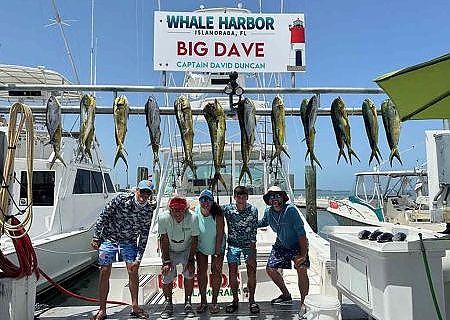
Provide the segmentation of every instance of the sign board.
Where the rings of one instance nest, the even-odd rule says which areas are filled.
[[[236,71],[243,72],[288,72],[305,71],[305,31],[303,14],[256,14],[244,12],[227,12],[221,11],[189,12],[170,12],[156,11],[154,15],[154,69],[161,71],[224,72]]]

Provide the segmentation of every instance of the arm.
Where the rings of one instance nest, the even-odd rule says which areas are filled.
[[[152,216],[152,210],[150,207],[148,213],[143,219],[140,229],[139,239],[137,253],[136,262],[140,262],[144,253],[148,240],[149,232],[151,224]]]
[[[269,225],[268,220],[268,210],[267,208],[264,212],[264,215],[262,219],[257,222],[257,226],[258,228],[263,227],[267,227]]]
[[[223,253],[221,252],[223,239],[224,235],[224,218],[222,214],[217,214],[216,217],[216,235],[215,254],[219,254]]]
[[[162,264],[161,270],[162,274],[166,274],[167,273],[171,270],[172,266],[169,253],[169,238],[167,233],[160,235],[160,240],[159,238],[161,250]]]
[[[106,205],[100,213],[95,225],[94,230],[93,239],[92,237],[91,245],[94,249],[98,249],[100,242],[102,242],[103,238],[103,230],[106,224],[111,218],[112,214],[116,209],[118,206],[118,196],[116,196],[108,203]]]

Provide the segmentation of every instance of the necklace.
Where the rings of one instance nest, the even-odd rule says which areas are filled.
[[[282,217],[283,213],[283,212],[278,213],[272,209],[273,211],[273,219],[276,224],[277,234],[280,229],[280,221]],[[278,217],[276,220],[275,215],[279,216]]]

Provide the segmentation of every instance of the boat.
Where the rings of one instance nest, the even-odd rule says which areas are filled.
[[[429,131],[427,135],[427,163],[432,165],[411,170],[378,170],[355,173],[355,181],[352,193],[348,198],[329,201],[327,211],[337,218],[341,225],[382,226],[386,223],[406,225],[429,229],[435,231],[442,231],[446,230],[446,224],[442,222],[442,212],[446,207],[444,198],[444,204],[436,198],[439,187],[436,181],[438,176],[437,157],[435,139],[430,137],[437,133]],[[438,134],[447,135],[449,131],[440,130]],[[440,220],[436,216],[436,211],[441,211]]]
[[[54,154],[45,125],[45,114],[34,113],[34,159],[27,159],[25,132],[21,133],[16,148],[13,167],[15,179],[11,190],[13,207],[11,213],[23,220],[17,213],[24,212],[31,204],[33,211],[32,221],[27,232],[37,256],[37,267],[54,281],[61,281],[73,276],[95,263],[98,254],[88,246],[93,234],[93,226],[101,209],[116,193],[110,174],[110,169],[106,165],[98,141],[93,142],[92,161],[82,160],[78,154],[79,144],[78,133],[63,132],[61,152],[65,165],[59,159],[51,165]],[[0,82],[11,84],[71,84],[63,76],[52,70],[19,66],[0,65]],[[12,90],[1,94],[0,99],[8,104],[14,101],[18,103],[27,103],[46,102],[51,92],[40,91],[27,92]],[[13,262],[17,263],[16,251],[10,238],[3,234],[0,240],[2,253]],[[27,198],[27,164],[30,160],[33,164],[32,181],[32,203]],[[60,100],[68,104],[79,103],[80,95],[76,91],[59,95]],[[51,283],[41,275],[36,285],[37,294],[41,294],[51,287]],[[6,146],[8,123],[4,120],[0,129],[0,137],[2,137],[2,146]]]

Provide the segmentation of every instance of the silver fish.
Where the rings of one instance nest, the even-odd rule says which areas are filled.
[[[369,166],[374,157],[377,161],[380,165],[380,158],[382,159],[380,151],[378,147],[378,127],[377,112],[375,104],[369,99],[364,99],[362,106],[362,113],[366,131],[369,143],[371,149],[371,153],[369,161]]]
[[[353,154],[360,162],[358,157],[354,151],[351,147],[351,142],[350,125],[346,109],[345,104],[341,97],[337,97],[332,103],[331,108],[331,117],[333,126],[335,133],[337,144],[339,148],[339,153],[337,163],[339,163],[340,158],[342,154],[347,163],[347,158],[344,150],[344,146],[347,146],[348,154],[351,165],[352,163],[351,155]]]
[[[239,179],[239,184],[246,172],[252,184],[252,176],[248,164],[250,160],[250,156],[252,151],[255,139],[256,117],[256,108],[252,100],[245,98],[239,102],[237,110],[239,124],[240,128],[241,138],[241,151],[243,163],[240,174]]]
[[[224,179],[220,172],[224,154],[225,139],[226,127],[226,119],[224,111],[217,99],[215,99],[214,102],[207,103],[203,109],[203,113],[208,125],[211,141],[213,158],[215,173],[211,183],[210,188],[212,190],[219,180],[227,191],[227,187]]]
[[[149,97],[145,105],[146,125],[148,129],[153,153],[153,172],[157,164],[160,170],[161,169],[159,157],[160,139],[161,138],[160,123],[161,122],[160,115],[159,107],[155,98],[153,97]]]
[[[95,126],[96,104],[96,98],[93,96],[85,94],[82,98],[80,103],[80,107],[82,111],[83,119],[81,120],[80,141],[80,147],[82,154],[83,159],[87,154],[92,161],[91,149],[95,134]]]
[[[61,110],[61,106],[57,98],[53,95],[48,98],[46,109],[46,123],[47,129],[49,136],[50,142],[49,142],[52,146],[54,151],[54,155],[50,165],[50,170],[53,166],[54,162],[58,159],[62,162],[65,167],[66,165],[61,155],[61,149],[62,129]]]
[[[127,123],[129,111],[128,101],[126,96],[122,95],[115,98],[113,107],[115,128],[115,133],[116,145],[117,145],[114,163],[114,168],[119,158],[122,158],[128,170],[128,164],[125,155],[127,153],[124,148],[124,144],[125,138],[127,131]]]
[[[392,166],[392,162],[395,156],[402,165],[398,146],[400,134],[400,119],[399,114],[396,107],[389,98],[382,103],[381,107],[382,119],[386,134],[387,141],[391,151],[389,158],[391,167]]]
[[[183,95],[175,100],[174,107],[177,123],[179,128],[184,149],[184,153],[183,168],[181,173],[181,177],[183,177],[187,167],[190,167],[195,178],[197,178],[196,169],[193,160],[193,155],[192,151],[193,147],[193,139],[194,137],[192,111],[189,101],[186,96]]]
[[[318,105],[317,98],[314,94],[311,99],[308,100],[307,98],[303,99],[300,109],[301,118],[304,130],[307,151],[305,157],[305,161],[309,154],[310,158],[311,166],[314,166],[314,160],[322,170],[322,167],[314,152],[315,132],[316,134],[315,126],[315,122],[317,117]]]
[[[275,147],[275,151],[271,158],[269,166],[272,166],[272,163],[275,158],[278,158],[281,164],[281,153],[283,152],[290,158],[288,153],[284,146],[285,138],[285,109],[283,101],[278,95],[273,99],[271,113],[271,118],[273,137],[273,142]]]

